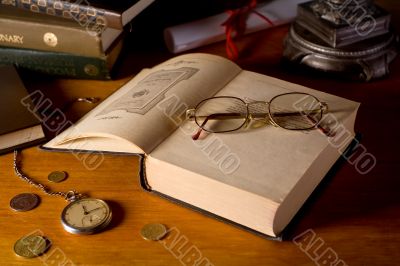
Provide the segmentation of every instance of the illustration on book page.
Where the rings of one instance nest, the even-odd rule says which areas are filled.
[[[147,76],[125,94],[116,100],[98,114],[96,116],[104,115],[117,110],[124,110],[130,113],[135,113],[143,115],[145,114],[162,100],[165,98],[165,93],[181,81],[191,78],[200,69],[189,67],[181,67],[181,68],[170,70],[160,70],[150,74]]]

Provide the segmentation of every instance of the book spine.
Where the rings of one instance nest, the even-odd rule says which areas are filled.
[[[91,57],[98,57],[104,54],[101,39],[96,32],[88,32],[85,28],[64,26],[37,22],[20,20],[16,18],[0,17],[0,45],[4,46],[40,50],[54,52],[60,52],[71,53]]]
[[[6,5],[30,11],[36,13],[40,13],[74,20],[78,22],[83,26],[88,26],[95,27],[95,25],[105,26],[117,29],[123,29],[121,14],[110,10],[103,9],[90,5],[90,1],[82,0],[73,1],[53,0],[0,0],[0,5]]]
[[[109,70],[106,58],[96,58],[73,55],[65,53],[47,52],[40,51],[5,47],[0,47],[0,65],[9,65],[14,64],[17,68],[30,70],[39,73],[71,78],[84,79],[97,79],[106,80],[111,79]]]

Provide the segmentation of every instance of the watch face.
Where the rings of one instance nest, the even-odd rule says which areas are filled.
[[[107,203],[101,200],[97,199],[88,198],[84,198],[73,202],[66,206],[62,213],[61,217],[62,223],[64,227],[67,231],[71,233],[84,234],[88,234],[96,232],[102,229],[108,225],[111,220],[111,211]]]

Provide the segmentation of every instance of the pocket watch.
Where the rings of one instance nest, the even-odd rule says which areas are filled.
[[[64,228],[67,231],[74,234],[90,234],[98,232],[105,228],[110,222],[112,217],[112,213],[110,208],[106,202],[102,200],[93,198],[82,198],[71,202],[66,206],[62,212],[61,217],[61,221]]]
[[[75,191],[62,192],[60,191],[53,191],[44,185],[38,182],[21,172],[18,161],[18,151],[14,150],[14,171],[17,176],[29,184],[41,190],[46,194],[53,196],[59,196],[70,202],[63,210],[61,214],[61,222],[65,230],[74,234],[90,234],[98,232],[102,230],[111,222],[112,214],[110,207],[105,201],[99,199],[84,197]]]

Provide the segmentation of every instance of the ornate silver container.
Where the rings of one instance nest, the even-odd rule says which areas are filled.
[[[316,0],[298,5],[298,14],[285,41],[284,48],[284,57],[293,62],[306,65],[323,71],[336,72],[341,75],[349,76],[353,78],[366,81],[385,76],[389,71],[389,64],[397,55],[397,37],[390,29],[390,14],[374,4],[369,0]]]

